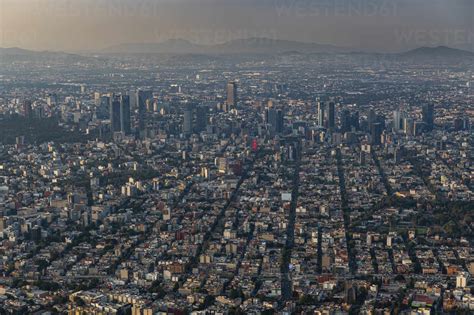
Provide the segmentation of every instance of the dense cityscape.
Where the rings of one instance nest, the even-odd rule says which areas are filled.
[[[0,80],[0,314],[273,314],[426,314],[474,311],[473,135],[471,125],[474,118],[472,59],[425,63],[410,59],[364,55],[306,55],[289,53],[272,56],[223,57],[187,56],[171,57],[67,56],[3,59]]]
[[[474,315],[474,0],[0,0],[0,315],[360,315]]]

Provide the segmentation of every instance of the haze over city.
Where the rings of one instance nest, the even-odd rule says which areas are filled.
[[[17,47],[36,50],[87,51],[99,51],[109,46],[128,43],[155,43],[170,39],[185,39],[200,44],[215,44],[237,39],[259,37],[317,43],[348,47],[358,51],[387,52],[398,52],[422,46],[437,46],[442,45],[464,49],[473,50],[473,2],[469,0],[344,0],[335,1],[317,0],[264,0],[260,1],[240,0],[84,0],[2,0],[0,4],[1,16],[1,47]]]
[[[89,315],[213,315],[261,314],[296,315],[407,315],[474,314],[474,87],[473,0],[0,0],[0,315]]]

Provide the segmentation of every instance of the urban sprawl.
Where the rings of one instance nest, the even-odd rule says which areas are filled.
[[[474,312],[474,166],[473,161],[474,73],[464,64],[421,63],[368,56],[307,56],[289,53],[266,58],[206,58],[202,56],[155,57],[91,56],[75,61],[62,59],[22,60],[3,64],[0,87],[0,314],[359,314],[468,314]]]

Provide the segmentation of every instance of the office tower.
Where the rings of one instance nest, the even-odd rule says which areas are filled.
[[[142,109],[146,109],[146,101],[148,100],[152,100],[153,98],[153,92],[149,90],[138,90],[136,94],[136,103],[139,109],[142,108]]]
[[[376,122],[377,118],[375,111],[372,109],[371,108],[367,116],[367,120],[369,129],[370,129],[372,124]]]
[[[127,95],[122,95],[120,98],[120,129],[124,134],[129,135],[131,132],[131,116],[130,101],[130,97]]]
[[[268,108],[266,111],[266,122],[269,126],[270,133],[273,134],[282,133],[284,129],[284,114],[282,110],[273,108]]]
[[[24,117],[28,119],[31,119],[33,115],[32,116],[33,112],[32,109],[32,105],[31,101],[27,100],[26,99],[23,103],[23,109]]]
[[[46,100],[47,105],[50,106],[57,105],[58,102],[58,98],[56,94],[49,94]]]
[[[193,111],[191,106],[189,105],[188,105],[184,108],[183,127],[183,132],[185,135],[189,135],[192,134],[193,130]]]
[[[106,119],[110,118],[109,115],[110,97],[109,97],[105,95],[104,96],[100,96],[96,110],[96,114],[98,119]]]
[[[331,102],[328,103],[327,109],[328,113],[327,118],[327,128],[332,130],[333,129],[335,128],[335,103],[331,101]]]
[[[394,112],[393,110],[393,130],[395,131],[399,131],[401,128],[401,123],[402,119],[401,116],[401,112],[399,110],[395,110]]]
[[[270,130],[272,127],[272,122],[276,120],[276,110],[273,108],[267,108],[265,111],[265,122],[268,126],[269,124]]]
[[[280,109],[278,109],[276,114],[275,129],[277,133],[282,133],[284,129],[284,114],[282,110]]]
[[[102,96],[101,95],[100,102],[100,106],[101,112],[104,112],[104,119],[106,119],[110,118],[108,109],[110,105],[111,99],[111,97],[106,95]]]
[[[404,118],[403,121],[404,133],[409,136],[413,136],[415,133],[415,125],[413,120],[414,119],[406,117],[408,118]]]
[[[111,122],[111,131],[114,132],[120,132],[121,130],[121,105],[120,98],[114,96],[110,103],[110,108],[109,115]]]
[[[196,131],[199,132],[206,130],[208,117],[208,107],[203,105],[201,105],[197,107],[196,112]]]
[[[382,127],[382,130],[385,130],[386,128],[386,119],[385,115],[381,114],[377,114],[376,117],[375,123],[376,121],[376,123],[380,123]]]
[[[318,126],[323,127],[324,127],[325,117],[325,103],[322,102],[318,102]]]
[[[426,125],[427,130],[429,131],[433,130],[434,126],[434,105],[432,104],[424,104],[422,107],[422,120]]]
[[[97,108],[100,104],[101,93],[99,92],[94,92],[94,102]]]
[[[351,115],[351,126],[353,126],[355,130],[359,130],[360,128],[359,116],[359,112],[357,111]]]
[[[373,145],[377,145],[381,144],[381,139],[383,128],[381,123],[377,122],[371,124],[371,142]]]
[[[147,103],[151,102],[153,99],[153,92],[148,90],[138,90],[136,93],[136,105],[138,108],[138,127],[139,131],[143,131],[145,128],[145,113],[147,110]]]
[[[463,130],[470,130],[470,122],[469,117],[465,117],[463,120]]]
[[[137,95],[138,91],[136,90],[131,90],[126,94],[130,96],[130,106],[132,114],[134,111],[135,113],[135,109],[136,111],[138,107],[138,99]]]
[[[237,94],[237,86],[236,82],[232,81],[227,84],[226,93],[227,91],[227,105],[232,107],[236,106],[238,101]]]
[[[341,132],[343,132],[343,133],[351,131],[351,116],[350,111],[346,108],[347,109],[343,109],[341,113]]]
[[[460,272],[456,277],[456,288],[466,288],[468,282],[469,276],[470,275],[465,272]]]

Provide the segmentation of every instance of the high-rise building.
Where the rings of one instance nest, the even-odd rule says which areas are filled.
[[[148,90],[138,90],[136,93],[136,100],[135,102],[138,109],[138,129],[142,132],[145,128],[145,113],[147,110],[147,102],[149,102],[153,100],[153,92]]]
[[[120,114],[121,110],[120,99],[117,97],[113,97],[113,98],[110,103],[110,108],[109,115],[111,122],[111,131],[114,132],[120,132],[121,130],[121,121]]]
[[[333,130],[335,127],[335,103],[332,101],[330,101],[327,106],[327,112],[328,110],[327,119],[327,128]]]
[[[227,89],[226,87],[227,97],[227,105],[230,106],[236,106],[238,101],[237,94],[237,83],[233,81],[227,83]]]
[[[102,95],[104,96],[100,96],[99,100],[95,102],[99,103],[98,104],[96,108],[96,114],[98,119],[107,119],[111,117],[109,117],[110,97],[106,95]]]
[[[466,288],[468,280],[469,275],[465,272],[460,272],[456,277],[456,288]]]
[[[272,107],[273,108],[270,108],[266,109],[265,116],[266,123],[268,124],[269,128],[271,134],[275,134],[282,133],[284,130],[284,114],[282,110],[281,109],[277,109]]]
[[[357,111],[351,115],[351,126],[353,126],[355,130],[359,130],[360,128],[359,116],[359,112]]]
[[[376,117],[375,123],[376,121],[376,123],[380,123],[382,127],[382,130],[385,130],[386,126],[386,119],[385,115],[381,114],[377,114]]]
[[[196,108],[196,131],[199,132],[206,130],[208,118],[208,107],[204,105],[201,105]]]
[[[470,121],[469,117],[464,117],[463,122],[463,130],[470,130]]]
[[[370,128],[371,134],[371,142],[373,145],[377,145],[381,144],[381,139],[383,128],[382,124],[378,122],[374,122],[376,123],[372,123]]]
[[[183,117],[183,132],[185,135],[189,135],[192,134],[193,130],[193,108],[189,105],[184,108]]]
[[[395,132],[400,130],[401,128],[402,130],[402,118],[401,113],[399,110],[395,110],[394,112],[393,110],[393,129]]]
[[[280,109],[278,109],[276,113],[276,117],[275,126],[276,133],[282,133],[284,130],[284,114],[282,110]]]
[[[94,101],[96,106],[98,107],[100,104],[101,93],[99,92],[94,92]]]
[[[349,110],[349,109],[345,108],[347,109],[343,109],[341,113],[341,132],[343,132],[343,133],[351,131],[351,114]]]
[[[58,101],[58,97],[57,94],[52,93],[54,94],[49,94],[47,97],[46,102],[48,106],[50,106],[57,105]]]
[[[422,120],[426,125],[427,130],[429,131],[433,130],[434,126],[434,106],[431,102],[430,104],[424,104],[422,107]]]
[[[367,117],[367,120],[369,124],[369,126],[376,121],[376,112],[372,109],[370,109]]]
[[[414,136],[415,134],[415,125],[413,119],[407,117],[403,119],[403,125],[404,133],[409,136]]]
[[[120,129],[124,134],[129,135],[131,132],[131,116],[130,101],[130,97],[127,95],[122,95],[120,98]]]
[[[133,90],[129,90],[127,94],[128,95],[130,96],[130,106],[132,114],[138,107],[137,104],[138,99],[137,94],[138,93],[137,90],[131,89]]]
[[[32,108],[32,104],[30,100],[25,100],[23,103],[23,111],[25,118],[30,119],[32,118],[33,114]]]
[[[325,103],[322,102],[318,102],[318,110],[317,108],[318,114],[318,126],[323,127],[324,127],[325,118],[325,114],[326,108]]]

